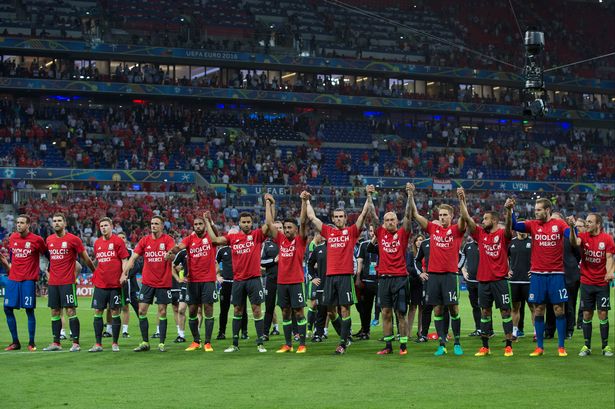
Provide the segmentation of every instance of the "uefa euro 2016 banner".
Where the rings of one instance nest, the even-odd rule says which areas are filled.
[[[136,182],[134,183],[149,182],[160,183],[164,182],[187,183],[194,183],[196,179],[196,172],[174,171],[151,171],[129,170],[110,170],[98,169],[94,170],[82,169],[46,168],[0,168],[0,179],[30,180],[77,181],[101,181],[124,182]]]

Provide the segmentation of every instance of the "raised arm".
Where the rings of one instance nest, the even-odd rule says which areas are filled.
[[[412,215],[412,206],[410,202],[410,183],[407,183],[406,186],[407,197],[407,201],[405,209],[404,216],[402,220],[402,226],[406,232],[410,232],[411,227]]]
[[[217,235],[213,228],[213,224],[211,220],[211,215],[209,211],[206,211],[203,216],[207,232],[211,239],[214,244],[220,245],[224,245],[228,244],[227,240],[225,237]]]
[[[513,234],[512,225],[512,211],[514,207],[515,203],[515,199],[511,198],[508,198],[505,203],[504,208],[505,206],[505,237],[509,239],[512,239]]]
[[[581,239],[577,236],[575,226],[576,221],[574,217],[575,216],[569,216],[565,219],[570,228],[568,229],[569,231],[569,238],[570,244],[573,248],[578,249],[581,245]]]
[[[512,229],[515,231],[523,233],[526,232],[526,226],[524,222],[517,222],[516,217],[513,209],[511,217],[512,221]]]
[[[363,209],[356,222],[355,225],[358,231],[362,230],[366,217],[370,213],[373,206],[372,195],[375,191],[374,185],[369,185],[366,187],[366,191],[367,197]]]
[[[268,227],[268,234],[273,238],[277,237],[278,229],[274,225],[275,200],[272,195],[266,193],[265,198],[265,206],[266,224]]]
[[[412,217],[416,220],[423,230],[426,230],[429,222],[425,217],[421,216],[418,212],[414,198],[415,186],[411,182],[406,188],[408,195],[408,202],[410,203],[411,209]]]
[[[458,226],[460,230],[465,230],[466,223],[468,227],[471,234],[476,230],[476,224],[469,214],[466,201],[465,192],[463,188],[457,188],[457,195],[459,200],[460,206],[460,217],[458,222]],[[463,223],[463,228],[461,227]]]
[[[313,224],[315,229],[319,232],[321,232],[323,224],[321,220],[317,218],[314,210],[311,204],[309,199],[308,198],[306,205],[306,211],[307,217],[312,224]]]
[[[303,191],[300,195],[301,199],[301,209],[299,223],[299,233],[304,242],[307,238],[307,203],[309,199],[310,195],[307,191]]]

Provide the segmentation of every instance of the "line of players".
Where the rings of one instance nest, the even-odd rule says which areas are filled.
[[[506,199],[503,229],[499,224],[499,214],[487,211],[479,227],[468,213],[463,189],[457,190],[461,213],[457,224],[452,224],[454,209],[446,204],[438,206],[438,221],[430,221],[418,213],[414,200],[414,186],[408,182],[406,189],[408,198],[401,227],[394,212],[385,213],[381,226],[372,199],[375,189],[372,185],[366,187],[367,200],[355,224],[348,226],[344,209],[336,209],[332,214],[333,227],[316,218],[309,192],[301,192],[301,218],[284,220],[282,231],[275,227],[275,198],[265,194],[266,224],[253,230],[253,216],[249,213],[240,214],[238,233],[218,235],[208,212],[194,220],[194,232],[177,244],[163,231],[164,219],[155,215],[150,222],[151,234],[141,239],[131,255],[122,239],[112,233],[112,221],[105,217],[98,222],[101,236],[94,244],[95,264],[89,257],[80,239],[66,231],[65,217],[59,213],[52,216],[54,233],[45,240],[29,231],[30,219],[25,214],[17,217],[17,231],[10,236],[10,259],[0,258],[10,273],[5,298],[5,311],[13,342],[7,349],[20,349],[13,309],[24,308],[28,316],[29,350],[35,350],[35,283],[38,277],[40,255],[49,257],[49,306],[51,310],[53,341],[44,351],[60,351],[61,310],[65,308],[73,341],[70,352],[79,351],[80,324],[76,313],[75,266],[78,258],[94,272],[94,293],[92,301],[96,342],[90,352],[102,352],[103,311],[108,308],[112,316],[112,351],[119,351],[118,341],[121,325],[120,310],[128,291],[129,273],[139,258],[143,259],[141,288],[137,296],[139,325],[143,341],[133,350],[138,353],[150,350],[148,310],[156,299],[159,321],[159,351],[166,352],[167,308],[172,298],[172,261],[178,252],[185,250],[189,275],[185,300],[189,306],[189,327],[194,340],[186,351],[203,350],[212,353],[211,340],[214,326],[213,305],[217,300],[215,246],[229,246],[234,273],[230,300],[234,306],[232,324],[232,344],[225,352],[239,352],[239,335],[248,297],[254,316],[257,352],[266,352],[263,342],[266,338],[264,318],[261,306],[266,299],[260,269],[262,246],[268,236],[279,246],[277,289],[278,303],[282,310],[285,343],[277,353],[293,352],[292,324],[295,320],[299,344],[296,353],[306,353],[306,297],[303,264],[306,251],[308,220],[318,232],[308,265],[311,272],[321,271],[317,278],[309,275],[312,320],[317,306],[326,306],[328,318],[341,338],[334,354],[345,354],[351,334],[350,306],[356,303],[353,251],[364,224],[368,221],[374,232],[373,244],[378,251],[377,296],[382,313],[385,348],[377,352],[383,355],[393,353],[393,312],[397,319],[401,355],[406,355],[409,327],[406,317],[412,292],[409,284],[406,255],[413,219],[430,236],[429,258],[419,275],[424,288],[425,304],[432,307],[439,344],[435,356],[445,355],[448,329],[444,315],[448,309],[454,340],[453,350],[456,355],[464,354],[460,342],[461,322],[459,314],[459,250],[466,229],[477,243],[480,253],[477,274],[482,346],[476,356],[490,355],[489,335],[493,333],[492,306],[500,309],[506,338],[505,356],[512,356],[513,323],[508,254],[514,230],[528,233],[531,241],[531,262],[528,300],[533,306],[537,345],[531,356],[543,355],[545,302],[553,303],[558,337],[558,354],[565,357],[566,322],[563,305],[567,300],[563,263],[564,242],[568,240],[573,247],[581,249],[581,290],[585,344],[580,356],[591,354],[592,315],[598,308],[603,355],[612,355],[608,342],[609,281],[613,280],[615,245],[611,236],[601,230],[601,215],[591,213],[586,218],[587,231],[576,234],[573,216],[564,221],[551,215],[551,203],[545,199],[536,200],[534,220],[516,221],[513,213],[514,199]],[[202,339],[199,329],[198,310],[203,312],[205,331]]]

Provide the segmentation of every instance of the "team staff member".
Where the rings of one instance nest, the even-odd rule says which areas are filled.
[[[410,288],[409,301],[409,310],[407,319],[408,331],[412,330],[415,317],[417,317],[417,341],[421,337],[422,329],[421,327],[422,323],[421,317],[423,308],[423,284],[415,265],[414,260],[419,248],[425,239],[424,235],[418,234],[413,238],[411,243],[408,247],[408,251],[406,257],[407,270],[409,274],[409,284]]]
[[[83,262],[91,271],[96,270],[81,240],[76,236],[66,231],[66,219],[63,213],[55,213],[52,217],[52,222],[54,234],[48,236],[46,242],[49,253],[48,305],[51,309],[53,339],[53,343],[42,350],[47,351],[59,351],[63,349],[60,344],[61,320],[61,311],[63,307],[69,320],[69,325],[73,341],[70,352],[80,352],[79,338],[80,334],[80,324],[76,312],[78,303],[76,295],[76,275],[75,271],[77,261],[80,255]]]
[[[327,306],[329,315],[332,321],[339,320],[341,335],[340,343],[335,352],[336,355],[344,354],[351,334],[351,325],[350,306],[356,302],[353,279],[354,268],[353,257],[354,246],[358,238],[366,217],[372,205],[372,193],[376,190],[372,184],[366,187],[367,198],[362,211],[354,225],[347,227],[347,215],[344,209],[337,209],[333,211],[333,220],[335,227],[326,226],[316,216],[313,208],[308,200],[307,207],[307,215],[317,231],[321,233],[327,242],[327,275],[324,293],[324,302]],[[341,319],[335,311],[340,307]]]
[[[609,330],[608,312],[610,308],[610,297],[609,284],[615,277],[615,262],[613,258],[615,251],[615,244],[612,237],[602,230],[603,222],[602,216],[596,213],[590,213],[586,218],[586,231],[577,235],[574,230],[575,222],[573,217],[569,217],[567,221],[570,227],[570,243],[581,251],[581,303],[583,311],[583,331],[585,342],[578,356],[587,356],[591,354],[592,320],[595,308],[597,309],[600,325],[600,334],[602,342],[602,352],[604,356],[613,356],[613,351],[608,344]]]
[[[357,275],[355,281],[355,287],[359,290],[357,308],[360,315],[361,327],[358,333],[353,336],[360,340],[368,340],[370,335],[370,324],[372,308],[378,291],[378,278],[376,268],[378,264],[378,255],[377,250],[374,252],[367,250],[375,235],[374,227],[370,225],[368,229],[368,238],[362,241],[358,244],[357,255]]]
[[[462,272],[466,285],[468,291],[469,299],[472,308],[472,312],[476,330],[468,335],[472,337],[481,335],[480,325],[481,319],[481,311],[479,305],[478,283],[477,276],[479,261],[479,251],[477,242],[470,236],[468,236],[465,244],[462,249],[461,254],[463,261]]]
[[[430,261],[428,265],[428,273],[422,273],[421,278],[425,280],[426,304],[434,305],[434,319],[438,336],[440,340],[440,346],[434,355],[441,356],[448,352],[445,346],[447,335],[443,315],[445,306],[449,309],[451,317],[451,324],[454,336],[454,355],[463,355],[463,350],[460,344],[460,334],[461,326],[458,302],[458,287],[459,251],[466,226],[465,220],[461,217],[456,225],[452,225],[453,210],[451,206],[445,204],[438,206],[439,224],[429,221],[418,213],[413,195],[415,186],[411,183],[408,190],[412,206],[413,217],[426,232],[430,234],[431,248]]]
[[[326,335],[325,332],[327,317],[327,307],[323,302],[324,283],[326,278],[326,270],[327,248],[326,243],[323,237],[319,232],[315,232],[313,241],[315,246],[310,255],[307,262],[308,270],[307,277],[309,285],[309,289],[308,293],[310,298],[312,309],[315,309],[314,314],[314,322],[315,328],[312,342],[321,342]],[[335,329],[340,334],[340,329],[338,325]],[[339,324],[339,321],[334,321],[333,325]]]
[[[88,352],[102,352],[103,314],[105,309],[110,310],[112,317],[112,352],[119,352],[118,340],[121,328],[121,319],[120,310],[125,300],[120,279],[130,256],[123,240],[112,233],[113,224],[110,218],[104,217],[98,223],[101,236],[94,242],[94,254],[98,264],[93,275],[94,290],[92,302],[92,308],[94,308],[94,330],[96,343]]]
[[[232,251],[230,246],[218,246],[216,257],[216,268],[217,280],[219,287],[220,310],[219,321],[219,330],[216,340],[222,340],[226,339],[226,328],[228,320],[228,312],[231,305],[232,285],[234,281],[234,275],[232,261]],[[247,324],[247,312],[244,308],[241,324],[241,330],[242,334],[241,339],[248,339]]]
[[[527,303],[529,294],[531,258],[531,241],[526,233],[517,232],[515,237],[512,238],[509,248],[509,282],[511,286],[511,295],[513,306],[512,314],[513,320],[513,340],[524,335],[524,317],[525,303]],[[533,322],[533,304],[528,304],[531,312],[532,324]]]
[[[278,271],[279,247],[273,240],[269,239],[263,242],[261,258],[261,267],[265,269],[264,280],[265,297],[264,330],[263,340],[267,341],[269,339],[270,329],[274,319],[277,293]],[[275,229],[282,233],[283,226],[281,221],[275,221],[273,225]],[[276,326],[273,331],[277,331]]]
[[[139,295],[139,325],[143,341],[133,350],[137,352],[150,351],[149,338],[149,322],[147,316],[147,312],[155,297],[158,308],[158,314],[160,322],[160,338],[158,348],[159,352],[166,352],[165,342],[167,333],[167,307],[172,301],[172,260],[175,256],[171,250],[175,245],[174,240],[168,235],[164,233],[164,219],[160,216],[152,216],[150,223],[151,233],[141,239],[138,243],[123,272],[121,282],[128,281],[128,274],[139,257],[143,257],[142,284]]]
[[[0,253],[0,262],[8,272],[8,278],[5,289],[4,302],[4,309],[8,327],[12,337],[12,342],[4,351],[20,350],[21,346],[18,335],[14,309],[24,308],[27,316],[29,338],[28,351],[36,351],[35,339],[36,321],[35,315],[36,301],[36,286],[39,276],[39,258],[47,252],[47,247],[43,238],[30,231],[31,220],[28,215],[20,214],[15,221],[16,231],[9,236],[8,240],[9,260]]]

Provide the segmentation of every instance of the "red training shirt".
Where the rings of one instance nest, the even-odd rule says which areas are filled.
[[[232,262],[235,281],[245,281],[252,278],[261,276],[260,267],[260,263],[262,244],[266,238],[260,228],[252,231],[247,235],[241,231],[237,233],[228,234],[224,235],[232,252]]]
[[[139,241],[134,251],[136,253],[143,257],[144,260],[142,272],[142,283],[153,288],[163,288],[168,289],[172,288],[172,260],[165,260],[165,254],[175,246],[174,240],[168,235],[163,233],[157,240],[152,233],[144,237]]]
[[[9,236],[9,241],[8,245],[11,261],[11,268],[9,272],[8,279],[15,281],[38,280],[40,268],[39,265],[39,258],[47,251],[47,247],[43,238],[29,231],[24,238],[20,234],[15,232]]]
[[[429,221],[427,231],[430,235],[430,254],[428,268],[428,273],[455,273],[458,271],[459,251],[464,233],[460,231],[457,223],[446,228]]]
[[[211,239],[206,232],[201,239],[194,232],[181,241],[186,247],[186,256],[188,260],[188,271],[189,275],[188,282],[214,282],[216,279],[216,255],[215,244],[212,243]]]
[[[564,231],[570,227],[562,219],[551,219],[546,222],[542,222],[538,220],[531,220],[520,222],[525,224],[526,231],[532,240],[531,253],[531,265],[530,269],[532,273],[545,274],[555,273],[558,274],[564,274],[564,262],[563,258],[564,250]]]
[[[75,284],[76,280],[76,276],[75,272],[78,255],[82,253],[85,249],[81,240],[76,236],[70,233],[65,233],[63,237],[59,237],[55,234],[48,236],[46,241],[50,256],[49,263],[49,285],[60,285]]]
[[[298,234],[291,241],[283,234],[278,232],[277,236],[272,240],[279,246],[278,265],[278,284],[299,284],[304,282],[304,276],[303,263],[306,247],[306,242]]]
[[[327,268],[326,275],[352,275],[354,272],[354,264],[353,259],[354,247],[359,236],[358,228],[354,225],[340,229],[323,224],[321,233],[327,242]]]
[[[508,254],[508,247],[512,238],[507,238],[505,234],[505,230],[501,228],[491,233],[486,232],[481,226],[477,226],[475,230],[471,235],[478,245],[479,251],[479,260],[477,278],[478,282],[488,282],[497,281],[505,279],[509,271]]]
[[[122,272],[122,260],[131,257],[123,240],[118,236],[113,234],[108,240],[102,236],[97,239],[94,244],[94,251],[95,257],[98,262],[96,269],[93,276],[93,284],[98,288],[121,288],[120,279]]]
[[[380,226],[375,232],[376,237],[378,241],[378,249],[379,253],[378,264],[376,268],[379,275],[408,276],[406,265],[405,252],[408,244],[410,233],[402,227],[393,233],[388,232],[384,227]]]
[[[586,285],[603,286],[607,286],[609,282],[605,281],[606,269],[607,253],[615,254],[615,244],[613,239],[608,233],[602,232],[593,237],[589,232],[579,233],[578,236],[581,240],[581,283]]]

